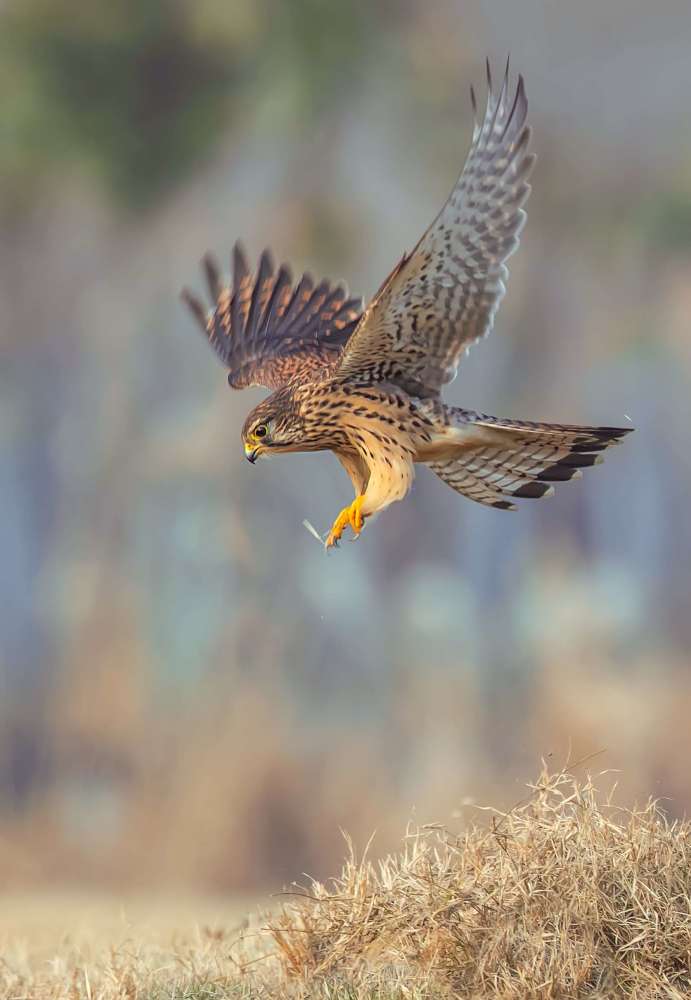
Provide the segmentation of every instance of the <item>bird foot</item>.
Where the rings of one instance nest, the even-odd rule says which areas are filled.
[[[359,535],[364,525],[364,517],[361,510],[362,504],[364,499],[364,495],[360,495],[353,501],[351,505],[343,509],[335,520],[327,538],[325,544],[326,549],[337,546],[346,527],[350,527],[355,537]]]

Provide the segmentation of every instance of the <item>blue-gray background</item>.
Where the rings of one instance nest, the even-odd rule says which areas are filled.
[[[601,6],[540,2],[340,3],[270,0],[9,1],[0,12],[0,78],[4,97],[0,141],[0,350],[0,878],[5,883],[91,882],[238,889],[332,871],[342,852],[339,827],[362,841],[376,827],[379,850],[395,844],[408,818],[448,821],[465,800],[511,803],[545,756],[557,763],[605,748],[602,767],[620,768],[624,800],[662,794],[676,815],[691,805],[690,567],[691,277],[691,15],[686,1],[612,0]],[[462,164],[472,131],[468,84],[482,91],[485,53],[499,72],[507,52],[526,78],[537,160],[527,228],[494,333],[466,361],[447,398],[501,416],[607,424],[633,422],[637,433],[582,480],[511,516],[474,506],[422,471],[411,496],[328,559],[300,524],[305,517],[324,530],[351,494],[350,484],[331,455],[287,457],[252,469],[243,460],[238,429],[261,392],[234,393],[177,298],[182,284],[199,284],[198,259],[209,248],[225,259],[239,236],[254,256],[268,243],[280,257],[368,296],[436,213]]]

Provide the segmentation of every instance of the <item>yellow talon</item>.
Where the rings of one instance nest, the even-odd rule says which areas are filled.
[[[336,519],[326,540],[325,545],[327,549],[336,545],[341,538],[345,528],[349,526],[356,538],[360,533],[364,524],[364,518],[361,511],[364,495],[359,495],[350,506],[343,509]]]
[[[364,495],[359,495],[352,503],[349,509],[349,522],[354,535],[359,535],[364,525],[364,518],[362,514],[361,509],[364,499]]]
[[[349,524],[349,508],[345,508],[338,516],[333,524],[326,541],[325,545],[327,549],[336,545],[340,539],[344,529]]]

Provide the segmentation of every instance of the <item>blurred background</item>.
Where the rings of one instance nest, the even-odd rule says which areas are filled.
[[[691,132],[689,125],[691,18],[687,0],[612,0],[601,6],[478,0],[320,2],[316,0],[6,0],[0,10],[0,215],[0,883],[7,891],[66,886],[250,894],[337,870],[344,850],[341,827],[362,846],[375,829],[374,853],[396,847],[408,820],[451,822],[464,802],[512,805],[545,756],[556,764],[605,749],[595,766],[617,769],[624,803],[659,795],[672,816],[691,807],[691,520],[687,514],[691,482]],[[239,427],[262,392],[235,393],[177,297],[183,284],[201,289],[198,261],[210,249],[224,261],[238,236],[254,257],[267,244],[297,269],[347,281],[352,293],[369,296],[440,208],[464,160],[473,130],[468,85],[483,91],[485,54],[500,73],[507,52],[526,79],[537,160],[527,227],[493,336],[469,355],[447,399],[500,416],[636,426],[636,433],[583,480],[511,515],[473,506],[422,470],[409,500],[388,510],[361,538],[327,557],[301,525],[305,516],[322,531],[352,494],[350,484],[332,455],[292,456],[252,468],[243,460]]]

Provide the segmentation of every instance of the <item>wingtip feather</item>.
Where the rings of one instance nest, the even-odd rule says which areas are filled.
[[[187,288],[183,288],[180,293],[180,299],[189,309],[204,331],[206,330],[207,316],[206,312],[200,300]]]
[[[202,267],[205,275],[210,296],[215,303],[220,295],[221,288],[220,274],[217,262],[212,254],[208,251],[202,259]]]
[[[273,255],[271,249],[267,247],[261,252],[258,269],[259,273],[265,273],[268,275],[272,275],[275,270],[275,265]]]
[[[242,242],[238,240],[235,243],[232,250],[232,259],[231,264],[234,284],[235,288],[249,273],[250,269],[246,252]]]
[[[507,57],[500,95],[500,104],[504,101],[508,91],[509,81],[509,73],[510,57],[507,53]]]

